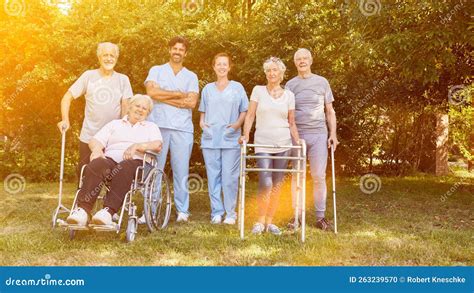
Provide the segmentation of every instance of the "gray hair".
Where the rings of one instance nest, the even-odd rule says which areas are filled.
[[[131,105],[138,101],[142,100],[146,100],[147,101],[149,110],[148,109],[148,114],[150,113],[153,107],[153,100],[147,95],[137,94],[130,98],[129,105]]]
[[[115,56],[118,57],[119,55],[119,49],[118,45],[115,44],[110,42],[101,42],[103,43],[99,43],[97,47],[97,55],[98,57],[101,56],[102,52],[107,48],[108,48],[112,47],[115,51]]]
[[[276,64],[279,69],[281,73],[281,80],[283,80],[284,74],[286,70],[286,66],[285,65],[282,61],[281,59],[272,56],[265,61],[263,65],[263,68],[265,72],[269,69],[270,64],[272,64],[272,63]]]
[[[310,59],[312,60],[313,58],[311,53],[308,49],[304,48],[300,48],[295,52],[294,57],[295,58],[298,53],[303,53],[303,52],[309,55]]]

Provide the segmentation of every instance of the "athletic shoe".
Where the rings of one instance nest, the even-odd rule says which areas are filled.
[[[301,227],[302,223],[301,221],[301,217],[298,217],[298,223],[295,223],[295,218],[292,218],[288,224],[287,223],[287,228],[291,230],[294,230]]]
[[[265,228],[264,224],[258,222],[256,223],[255,223],[252,230],[252,234],[259,235],[263,233],[265,229]]]
[[[231,225],[235,225],[236,221],[236,219],[234,218],[229,218],[227,216],[223,222],[224,224]]]
[[[92,223],[98,225],[113,225],[112,216],[109,212],[109,208],[107,207],[106,207],[97,212],[92,218]]]
[[[87,213],[83,208],[77,207],[77,208],[73,210],[71,214],[68,216],[66,220],[68,224],[70,224],[82,226],[86,226],[88,218],[88,214]]]
[[[222,216],[220,215],[215,215],[217,216],[212,217],[211,224],[220,224],[222,221]]]
[[[327,218],[321,218],[317,220],[316,224],[316,228],[320,229],[324,231],[327,231],[332,229],[332,227],[330,223],[325,219]]]
[[[281,230],[275,225],[273,224],[268,224],[266,228],[266,232],[268,232],[274,235],[277,235],[278,236],[282,234]]]
[[[187,222],[188,220],[189,215],[185,213],[178,212],[177,220],[175,221],[180,222]]]

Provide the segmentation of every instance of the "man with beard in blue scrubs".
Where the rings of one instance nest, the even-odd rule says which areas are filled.
[[[177,222],[187,222],[189,215],[189,192],[187,183],[189,175],[189,162],[191,155],[193,143],[193,136],[192,109],[197,105],[199,88],[197,75],[183,66],[183,62],[189,48],[189,42],[183,37],[178,36],[171,39],[169,43],[169,50],[170,58],[168,63],[152,67],[145,81],[147,94],[155,100],[154,108],[148,119],[159,126],[163,139],[163,145],[161,153],[157,157],[158,167],[163,170],[168,152],[170,150],[170,161],[173,174],[174,200],[177,211]]]

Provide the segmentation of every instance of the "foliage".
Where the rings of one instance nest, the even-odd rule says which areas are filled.
[[[54,1],[29,1],[18,16],[7,13],[6,5],[0,15],[1,56],[0,89],[0,134],[8,138],[0,154],[0,173],[20,172],[35,180],[57,178],[60,140],[56,125],[60,117],[59,100],[76,78],[86,70],[97,66],[95,49],[98,42],[111,41],[119,44],[121,53],[116,70],[129,76],[135,93],[144,92],[143,82],[150,67],[167,61],[167,40],[174,35],[184,35],[192,41],[185,65],[199,75],[201,87],[214,78],[210,63],[214,54],[221,51],[229,52],[234,58],[235,66],[232,71],[232,78],[242,82],[249,94],[255,84],[266,83],[261,64],[270,55],[282,57],[288,67],[286,80],[297,74],[291,58],[297,47],[308,47],[314,54],[313,70],[330,81],[336,99],[335,103],[338,119],[338,134],[342,143],[338,150],[338,168],[348,173],[358,173],[373,170],[400,174],[414,169],[427,170],[421,162],[431,156],[433,145],[434,114],[448,111],[448,89],[455,85],[469,86],[472,82],[472,41],[468,33],[470,17],[467,1],[381,1],[377,13],[370,15],[360,7],[361,1],[294,1],[286,0],[270,1],[220,0],[204,2],[204,6],[195,11],[183,9],[185,1],[89,1],[72,1],[69,8]],[[67,175],[72,179],[77,151],[77,135],[82,121],[84,101],[74,102],[71,111],[73,131],[68,134]],[[469,157],[468,129],[472,129],[472,118],[459,127],[462,115],[472,115],[472,104],[463,104],[455,121],[456,129],[451,138],[465,158]],[[200,133],[196,131],[192,160],[197,172],[202,172],[202,157],[199,147]],[[198,115],[195,111],[194,120],[196,127]]]

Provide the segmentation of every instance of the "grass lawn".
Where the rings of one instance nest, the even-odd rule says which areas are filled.
[[[0,198],[1,213],[0,220],[0,265],[62,265],[203,266],[215,265],[244,266],[278,266],[389,265],[453,265],[457,266],[474,265],[474,217],[473,210],[474,180],[473,176],[463,178],[452,176],[442,178],[424,175],[403,178],[383,177],[380,191],[367,195],[360,191],[358,178],[341,178],[337,183],[339,233],[321,232],[311,225],[314,221],[312,202],[308,202],[308,226],[306,244],[301,244],[296,236],[287,231],[280,237],[270,235],[254,236],[249,233],[256,215],[255,184],[248,184],[247,195],[246,240],[240,240],[237,227],[216,226],[209,223],[209,200],[206,191],[191,194],[191,221],[187,224],[176,224],[174,210],[168,229],[151,234],[141,226],[135,241],[130,244],[125,243],[124,227],[119,235],[112,233],[78,232],[74,240],[69,240],[68,233],[60,228],[53,230],[51,226],[51,214],[57,203],[57,183],[27,184],[25,191],[19,194],[8,194],[2,191]],[[277,224],[284,226],[291,216],[289,188],[285,186],[277,216]],[[65,188],[68,206],[72,200],[75,184],[67,184]],[[328,203],[328,218],[332,220],[332,201],[329,192]],[[308,198],[311,198],[311,185],[308,181]]]

